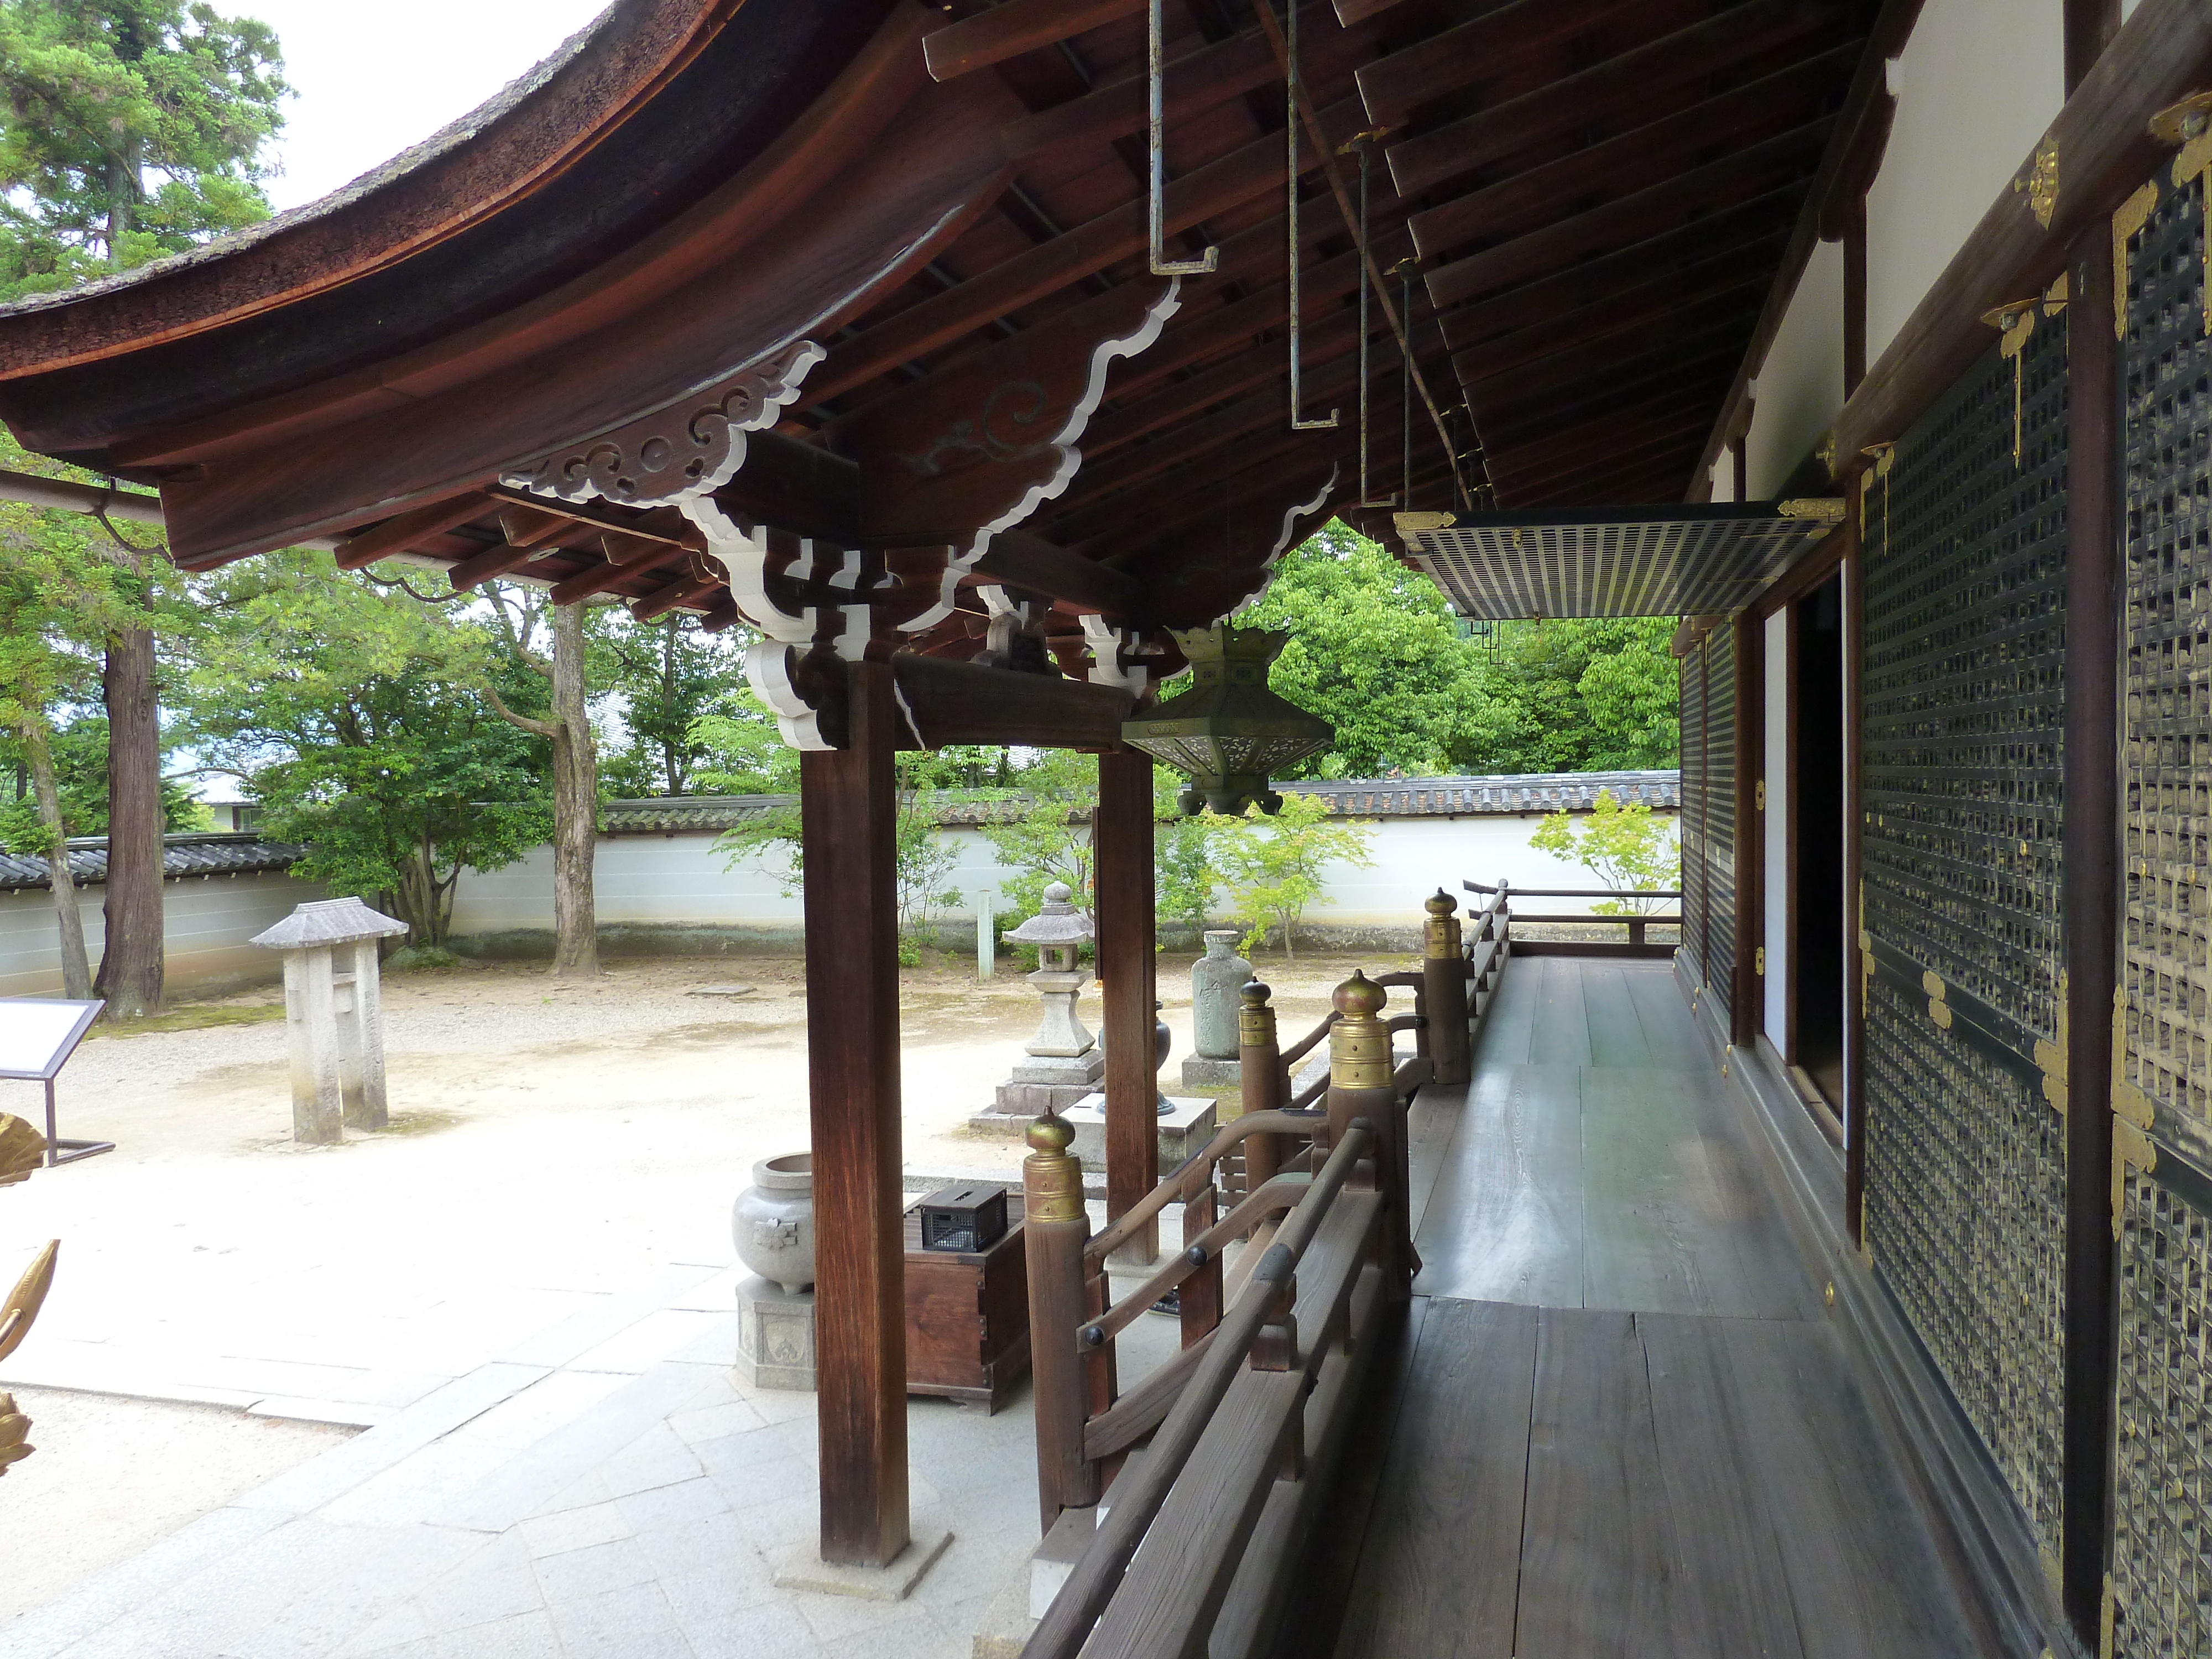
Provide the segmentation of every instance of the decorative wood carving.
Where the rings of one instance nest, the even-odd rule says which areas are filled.
[[[58,1240],[52,1241],[40,1251],[0,1307],[0,1361],[12,1354],[28,1334],[52,1282],[58,1249]]]
[[[43,1133],[27,1121],[17,1116],[0,1112],[0,1187],[26,1181],[42,1161],[46,1146]]]
[[[803,339],[735,372],[695,397],[647,415],[599,436],[501,475],[502,484],[573,503],[603,499],[636,507],[683,504],[726,483],[744,463],[746,432],[768,428],[797,398],[806,373],[829,355],[817,343]]]
[[[0,1390],[0,1475],[4,1475],[9,1466],[27,1457],[35,1449],[26,1439],[32,1421],[18,1411],[13,1395]]]

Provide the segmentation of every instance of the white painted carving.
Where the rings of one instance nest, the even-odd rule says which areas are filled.
[[[793,647],[780,641],[766,638],[755,641],[747,650],[744,665],[748,682],[756,694],[777,716],[779,731],[787,746],[803,751],[823,751],[832,747],[819,732],[817,713],[805,701],[793,683]]]
[[[1133,697],[1141,698],[1149,684],[1150,668],[1133,663],[1125,665],[1124,658],[1135,654],[1143,637],[1137,631],[1113,627],[1102,615],[1085,614],[1079,620],[1093,663],[1088,676],[1091,684],[1112,686],[1125,690]]]
[[[828,354],[820,344],[804,339],[717,382],[706,392],[501,475],[501,483],[576,504],[599,498],[639,507],[677,504],[704,495],[735,477],[745,457],[745,433],[768,428],[798,396],[805,375]]]

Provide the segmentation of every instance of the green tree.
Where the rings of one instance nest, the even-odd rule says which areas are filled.
[[[269,216],[260,150],[283,123],[279,103],[288,93],[276,35],[264,22],[224,17],[202,0],[0,0],[0,298],[66,287],[102,270],[125,270]]]
[[[1176,798],[1185,779],[1164,768],[1155,769],[1155,828],[1156,914],[1202,933],[1222,882],[1214,863],[1212,842],[1222,819],[1209,811],[1187,817],[1181,814]]]
[[[1291,637],[1271,672],[1273,688],[1290,701],[1328,721],[1338,733],[1331,748],[1291,769],[1285,775],[1346,777],[1492,769],[1491,758],[1523,741],[1522,716],[1502,690],[1486,656],[1462,637],[1447,600],[1432,582],[1336,520],[1283,558],[1266,592],[1234,619],[1238,625],[1288,629]]]
[[[1017,816],[981,827],[1001,865],[1016,872],[1004,882],[1002,913],[1012,925],[1036,914],[1042,906],[1044,889],[1055,880],[1069,885],[1076,906],[1088,911],[1093,905],[1094,853],[1092,823],[1098,796],[1096,757],[1069,750],[1041,750],[1031,763],[1012,775],[1020,805]]]
[[[1324,866],[1334,861],[1362,868],[1372,867],[1372,830],[1366,825],[1330,821],[1334,805],[1324,796],[1291,791],[1276,815],[1264,815],[1255,804],[1241,817],[1217,818],[1212,852],[1236,914],[1247,921],[1249,929],[1239,948],[1249,956],[1265,943],[1269,933],[1279,928],[1286,960],[1294,957],[1293,931],[1314,902],[1330,902],[1322,896]]]
[[[1594,915],[1656,915],[1666,901],[1625,896],[1673,890],[1680,887],[1680,852],[1669,824],[1652,816],[1647,803],[1621,804],[1608,788],[1600,790],[1592,811],[1578,826],[1565,811],[1548,815],[1529,840],[1532,848],[1579,863],[1594,872],[1609,889],[1626,896],[1593,904]]]
[[[775,714],[746,686],[738,686],[726,695],[714,709],[695,716],[688,730],[689,739],[701,757],[691,780],[702,792],[731,794],[786,794],[798,789],[799,754],[783,742]]]
[[[545,683],[495,650],[483,628],[457,623],[439,610],[367,577],[332,572],[323,556],[288,551],[234,565],[203,580],[208,619],[180,696],[199,748],[212,765],[246,779],[262,806],[264,833],[310,848],[297,872],[339,891],[360,894],[409,923],[412,944],[441,945],[449,935],[453,891],[462,868],[499,869],[546,840],[551,828],[547,781],[534,742],[489,707],[483,688],[493,684],[510,707],[535,711],[550,700]]]
[[[702,631],[697,618],[672,611],[647,623],[637,623],[624,605],[597,607],[587,619],[587,662],[591,681],[619,703],[623,738],[603,757],[602,774],[610,792],[621,797],[690,793],[702,770],[714,768],[716,746],[702,732],[701,719],[719,713],[744,685],[740,656],[746,635],[742,629],[713,635]]]
[[[1668,647],[1676,624],[1671,618],[1552,619],[1505,627],[1498,648],[1498,691],[1520,709],[1519,763],[1508,769],[1547,772],[1673,766],[1679,757],[1678,668]]]

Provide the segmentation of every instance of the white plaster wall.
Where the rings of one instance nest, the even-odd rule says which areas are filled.
[[[328,897],[324,889],[278,871],[171,879],[164,886],[167,982],[177,989],[222,981],[275,981],[281,975],[278,958],[248,942],[303,902]],[[42,889],[0,891],[0,996],[58,995],[63,989],[58,932],[51,895]],[[94,885],[79,891],[88,950],[96,969],[104,945],[103,886]]]
[[[1885,162],[1869,195],[1869,362],[1878,359],[2001,190],[2005,190],[2063,103],[2063,0],[1928,0],[1901,57],[1903,84]]]
[[[1787,968],[1790,904],[1788,848],[1790,830],[1788,790],[1790,613],[1785,610],[1765,621],[1765,696],[1763,775],[1768,787],[1764,838],[1764,942],[1767,953],[1764,987],[1763,1026],[1778,1050],[1786,1052],[1788,998]]]
[[[1325,898],[1308,913],[1316,925],[1413,926],[1420,921],[1420,900],[1440,884],[1466,901],[1461,881],[1507,879],[1517,887],[1587,887],[1595,884],[1589,872],[1529,847],[1541,814],[1472,817],[1363,819],[1374,831],[1370,870],[1339,863],[1327,872]],[[604,837],[599,842],[594,882],[598,918],[602,926],[763,926],[788,930],[803,919],[799,898],[783,892],[775,871],[754,855],[728,871],[710,833]],[[552,927],[550,848],[538,848],[517,864],[491,872],[465,872],[455,896],[453,931],[462,937]],[[947,884],[963,896],[947,919],[972,920],[978,894],[1000,890],[1007,875],[988,842],[975,830],[945,830],[957,854]],[[1587,913],[1587,901],[1545,900],[1544,911]]]
[[[1832,424],[1844,400],[1844,253],[1841,243],[1818,242],[1765,358],[1758,370],[1753,420],[1745,437],[1747,499],[1765,500],[1778,496],[1785,479]]]

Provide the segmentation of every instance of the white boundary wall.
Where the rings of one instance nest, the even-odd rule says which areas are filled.
[[[167,982],[173,990],[276,981],[282,970],[278,957],[248,942],[301,902],[329,896],[322,888],[281,872],[262,871],[171,878],[163,884]],[[58,929],[51,893],[42,888],[0,890],[0,996],[58,996],[63,990]],[[96,969],[104,945],[103,884],[91,884],[78,890],[88,949]]]

